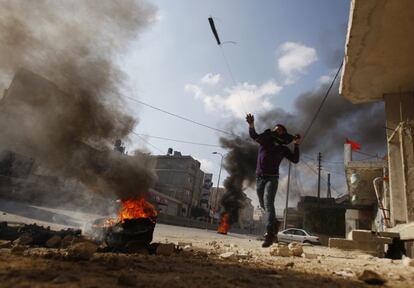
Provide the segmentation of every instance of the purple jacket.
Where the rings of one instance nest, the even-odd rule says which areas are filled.
[[[293,154],[287,146],[281,145],[276,142],[275,139],[274,133],[269,129],[260,134],[256,133],[255,128],[250,128],[249,131],[250,137],[260,144],[257,160],[256,174],[259,176],[279,176],[279,166],[284,157],[294,163],[299,163],[299,145],[295,144]]]

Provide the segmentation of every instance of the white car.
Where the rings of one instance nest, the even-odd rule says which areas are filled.
[[[305,243],[316,244],[320,244],[319,238],[315,236],[311,236],[309,233],[304,230],[295,228],[291,228],[279,232],[277,235],[278,239],[278,241],[283,242],[288,242],[286,243],[295,242]]]

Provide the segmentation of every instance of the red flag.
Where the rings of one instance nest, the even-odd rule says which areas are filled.
[[[360,150],[361,146],[360,144],[352,141],[347,138],[346,137],[346,142],[344,143],[349,144],[351,145],[351,149],[357,151],[355,150]]]

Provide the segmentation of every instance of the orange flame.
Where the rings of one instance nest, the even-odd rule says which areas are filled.
[[[138,199],[133,199],[125,200],[121,201],[122,206],[118,214],[118,218],[108,218],[104,220],[103,227],[108,227],[112,226],[120,222],[124,222],[126,219],[149,218],[154,223],[156,222],[157,212],[154,206],[148,202],[143,198]]]
[[[125,200],[121,201],[122,207],[119,213],[119,221],[123,222],[127,219],[146,218],[150,218],[154,223],[157,216],[157,212],[153,205],[148,202],[143,198],[138,199],[133,199]]]
[[[227,213],[225,213],[221,219],[220,224],[218,228],[217,234],[218,233],[223,234],[227,234],[230,228],[229,219],[229,214]]]

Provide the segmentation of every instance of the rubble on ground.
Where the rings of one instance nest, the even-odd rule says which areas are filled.
[[[365,282],[365,283],[370,284],[377,285],[381,285],[387,282],[387,280],[377,273],[371,270],[366,269],[359,275],[358,279]]]
[[[403,257],[402,262],[403,265],[406,266],[410,267],[414,267],[414,259],[412,259],[409,257]]]
[[[272,248],[270,252],[270,255],[274,256],[289,257],[291,255],[290,252],[290,248],[289,250],[288,246],[277,244],[275,244]]]
[[[159,243],[156,249],[156,253],[157,255],[170,256],[176,252],[176,247],[174,243],[169,243],[163,244],[165,243]]]

